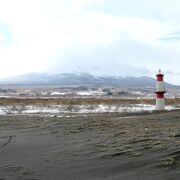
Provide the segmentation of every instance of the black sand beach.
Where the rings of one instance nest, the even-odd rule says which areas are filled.
[[[0,116],[0,180],[84,180],[135,180],[147,179],[148,180],[180,180],[180,111],[172,111],[170,112],[131,114],[132,116],[115,113],[91,114],[75,116],[59,117],[55,116],[53,117],[26,115],[16,115]],[[6,146],[2,147],[2,145],[7,142]]]

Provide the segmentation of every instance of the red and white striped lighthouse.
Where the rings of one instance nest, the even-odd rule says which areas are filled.
[[[164,75],[161,71],[160,69],[156,75],[157,80],[156,87],[156,93],[155,91],[156,95],[156,110],[163,110],[165,109],[165,105],[164,94],[166,93],[163,79]]]

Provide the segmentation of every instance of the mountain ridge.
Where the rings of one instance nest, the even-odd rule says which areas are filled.
[[[37,73],[33,73],[31,74],[27,74],[10,78],[5,78],[0,80],[0,85],[48,85],[70,86],[74,85],[79,86],[79,85],[90,86],[106,86],[127,87],[154,87],[157,80],[153,78],[148,76],[143,76],[139,77],[129,76],[125,77],[119,76],[95,76],[91,74],[85,73],[77,73],[79,74],[71,73],[61,73],[55,74]],[[178,87],[180,86],[173,85],[169,83],[165,82],[165,86],[169,88]]]

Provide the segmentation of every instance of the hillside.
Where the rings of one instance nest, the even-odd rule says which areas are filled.
[[[47,74],[38,74],[32,73],[34,74],[29,74],[10,78],[2,79],[0,80],[0,84],[3,85],[49,85],[70,86],[77,86],[81,85],[88,86],[105,86],[126,87],[154,87],[156,82],[154,78],[146,76],[138,77],[124,77],[118,76],[120,77],[108,76],[92,76],[94,75],[84,73],[80,74],[69,74],[71,73],[55,74],[51,75]],[[177,87],[173,85],[168,83],[165,83],[166,87],[170,88],[175,87]]]

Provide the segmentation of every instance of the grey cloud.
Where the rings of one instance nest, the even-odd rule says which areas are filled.
[[[113,14],[118,16],[135,17],[145,18],[152,19],[163,20],[163,21],[168,19],[169,20],[174,20],[179,21],[180,17],[180,10],[179,12],[180,1],[178,0],[152,0],[148,1],[144,0],[135,0],[137,1],[131,0],[115,0],[111,1],[105,0],[104,6],[100,8],[96,9],[94,7],[90,9],[93,10],[98,10],[102,11],[106,13]]]
[[[173,32],[165,35],[160,38],[159,39],[159,40],[166,41],[179,41],[180,39],[180,31],[176,31],[178,32]]]
[[[173,69],[170,67],[174,62],[174,67],[179,62],[180,54],[171,50],[167,50],[160,48],[153,47],[136,41],[119,39],[113,44],[98,46],[92,46],[90,45],[77,43],[76,46],[71,47],[66,52],[63,57],[57,59],[55,64],[50,71],[63,72],[88,72],[97,75],[105,74],[106,75],[118,75],[125,76],[129,75],[132,76],[147,75],[151,74],[151,72],[160,68],[164,70],[169,70]]]
[[[172,71],[164,71],[164,74],[169,75],[174,75],[177,74]]]

